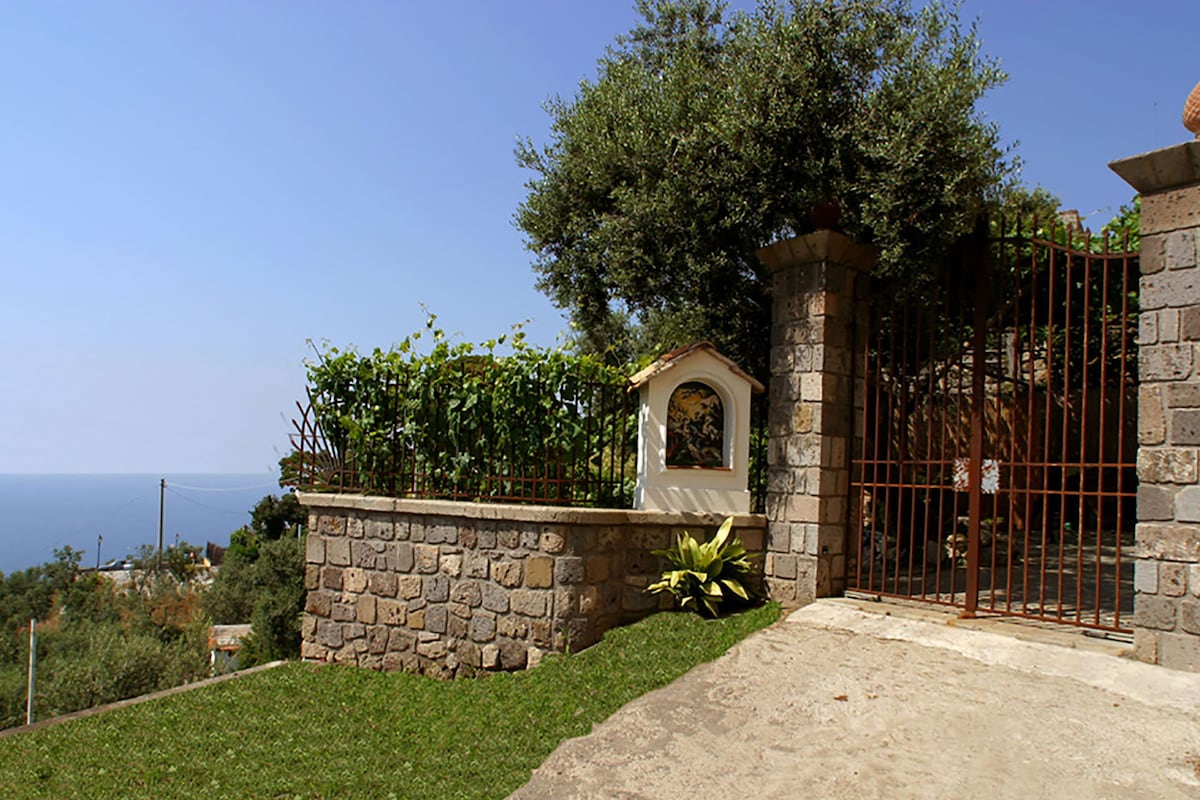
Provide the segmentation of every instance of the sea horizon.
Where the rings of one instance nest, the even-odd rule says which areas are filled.
[[[82,566],[92,567],[135,554],[140,545],[158,546],[160,493],[163,499],[163,546],[184,542],[202,548],[210,541],[225,547],[232,532],[250,522],[250,510],[264,495],[283,495],[287,490],[278,486],[278,473],[188,473],[110,472],[0,473],[0,507],[6,511],[0,518],[0,573],[9,574],[54,560],[54,551],[69,546],[82,552]],[[166,491],[159,489],[165,479]]]

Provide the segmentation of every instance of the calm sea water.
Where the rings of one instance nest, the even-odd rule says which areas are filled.
[[[250,510],[265,494],[282,494],[274,474],[185,475],[26,475],[0,474],[0,572],[9,573],[52,560],[54,550],[67,545],[84,552],[83,566],[96,566],[97,537],[101,535],[100,552],[102,563],[134,553],[140,544],[157,545],[159,518],[160,480],[166,478],[163,537],[167,546],[181,540],[202,547],[209,541],[226,546],[231,532],[250,522]]]

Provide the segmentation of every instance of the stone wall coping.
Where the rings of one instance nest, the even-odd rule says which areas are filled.
[[[1194,140],[1110,162],[1109,167],[1141,194],[1152,194],[1193,184],[1200,183],[1200,140]]]
[[[757,258],[773,272],[800,265],[827,262],[834,263],[864,272],[872,270],[877,262],[877,251],[873,248],[859,243],[844,234],[830,230],[820,230],[808,234],[779,241],[756,251]]]
[[[456,517],[480,520],[503,520],[519,522],[608,526],[617,525],[660,525],[676,527],[691,526],[706,527],[719,525],[727,515],[716,513],[649,511],[564,507],[410,499],[363,495],[297,492],[299,503],[310,508],[336,508],[372,512],[394,512],[415,515]],[[765,528],[767,523],[765,514],[733,514],[735,528]]]

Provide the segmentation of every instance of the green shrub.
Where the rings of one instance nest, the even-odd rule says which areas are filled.
[[[655,551],[655,555],[664,558],[674,567],[664,572],[660,581],[648,587],[647,591],[654,593],[669,592],[675,596],[681,608],[691,608],[700,613],[716,616],[721,605],[732,597],[748,603],[755,593],[749,582],[753,572],[751,559],[739,537],[730,535],[734,518],[727,517],[711,541],[701,544],[689,533],[679,535],[673,548]]]

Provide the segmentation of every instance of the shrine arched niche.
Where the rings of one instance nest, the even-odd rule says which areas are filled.
[[[729,466],[726,456],[726,411],[721,396],[714,387],[700,381],[688,381],[678,385],[671,394],[667,408],[665,466],[669,468],[721,468]]]

